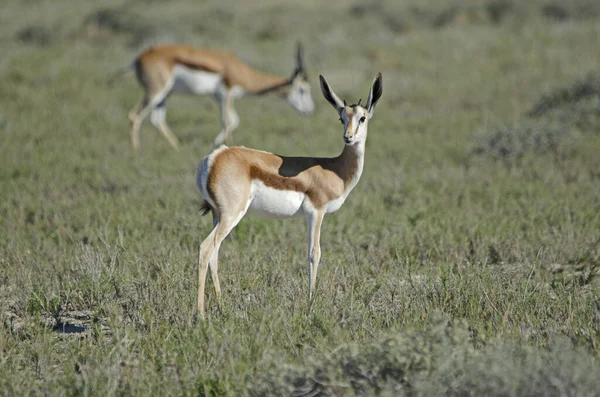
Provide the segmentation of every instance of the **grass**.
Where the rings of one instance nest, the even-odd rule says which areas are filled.
[[[577,18],[586,1],[571,2],[565,18],[547,17],[546,2],[511,3],[498,22],[488,15],[482,2],[452,1],[454,16],[440,25],[429,23],[447,9],[434,2],[393,1],[374,2],[374,12],[343,1],[290,3],[176,2],[121,1],[85,2],[8,0],[0,18],[0,152],[0,389],[3,395],[283,395],[307,393],[326,395],[595,395],[598,388],[600,347],[600,304],[598,272],[600,264],[600,133],[584,133],[577,120],[525,118],[535,105],[590,75],[600,62],[597,44],[600,26],[592,12]],[[334,156],[343,149],[339,121],[318,91],[316,76],[323,73],[337,93],[351,101],[364,98],[375,72],[384,73],[384,93],[370,126],[364,176],[340,211],[325,218],[322,233],[322,258],[314,306],[308,311],[304,222],[244,219],[221,249],[220,273],[225,310],[218,310],[209,280],[206,323],[195,319],[197,246],[210,230],[210,220],[199,217],[200,198],[194,187],[195,168],[220,129],[216,105],[207,98],[170,97],[168,119],[183,148],[175,153],[147,122],[142,129],[140,154],[131,150],[126,115],[142,94],[131,74],[112,87],[105,83],[113,71],[128,63],[146,44],[176,41],[231,50],[256,67],[287,76],[293,69],[294,42],[302,38],[317,106],[315,117],[303,119],[276,97],[244,98],[236,103],[241,120],[234,143],[289,155]],[[493,145],[480,145],[481,156],[472,153],[485,131],[498,131],[497,125],[516,126],[518,156],[499,157]],[[559,125],[570,137],[543,151],[537,145],[545,140],[527,139],[528,123]],[[586,132],[599,125],[593,97],[584,99]]]

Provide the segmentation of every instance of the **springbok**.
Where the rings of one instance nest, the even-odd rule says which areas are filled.
[[[201,49],[180,45],[170,45],[151,47],[136,58],[133,63],[137,78],[144,89],[143,99],[128,113],[131,124],[131,136],[133,147],[139,149],[139,130],[142,122],[149,114],[152,123],[164,136],[174,148],[178,149],[178,140],[167,125],[165,103],[170,93],[184,93],[194,95],[211,95],[219,102],[222,129],[213,142],[215,146],[224,142],[239,124],[239,119],[232,102],[246,94],[259,95],[274,92],[284,96],[294,109],[303,115],[310,115],[314,109],[314,104],[304,65],[302,46],[298,44],[295,69],[291,77],[282,77],[260,72],[243,63],[231,53],[214,50]]]
[[[203,319],[205,314],[204,301],[206,277],[209,263],[217,299],[220,304],[221,291],[218,276],[218,254],[221,243],[247,212],[267,218],[288,218],[301,215],[306,215],[308,234],[309,288],[309,301],[312,300],[321,253],[320,248],[320,231],[324,215],[338,210],[358,182],[363,170],[368,121],[373,115],[375,106],[382,94],[382,77],[380,73],[374,79],[364,108],[360,103],[348,106],[331,89],[324,78],[320,76],[321,89],[324,96],[336,110],[343,125],[345,146],[341,154],[333,158],[301,157],[285,157],[270,153],[241,147],[230,147],[222,146],[200,161],[196,178],[196,185],[204,200],[202,208],[205,214],[212,211],[213,229],[199,247],[199,283],[197,309]]]

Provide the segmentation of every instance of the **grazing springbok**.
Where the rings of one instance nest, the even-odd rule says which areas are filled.
[[[213,142],[215,146],[224,142],[239,124],[239,119],[232,102],[246,94],[259,95],[274,92],[284,96],[294,109],[303,115],[310,115],[314,109],[314,104],[304,65],[302,46],[298,44],[295,69],[291,77],[280,77],[258,71],[243,63],[231,53],[214,50],[199,49],[181,45],[170,45],[151,47],[136,58],[133,63],[137,78],[144,89],[143,99],[128,113],[131,124],[131,136],[133,147],[139,149],[139,132],[142,121],[149,115],[152,123],[164,136],[174,148],[178,148],[178,140],[167,125],[165,103],[170,93],[184,93],[194,95],[211,95],[219,102],[222,129]]]
[[[221,243],[247,212],[267,218],[287,218],[302,215],[306,216],[308,231],[309,300],[312,300],[321,253],[320,248],[320,231],[324,215],[338,210],[358,182],[363,170],[368,121],[373,115],[375,106],[382,94],[382,77],[380,73],[374,79],[364,107],[360,103],[348,106],[331,89],[324,78],[320,76],[321,89],[324,96],[336,110],[343,125],[345,146],[341,154],[333,158],[301,157],[286,157],[243,147],[230,147],[222,146],[201,160],[197,171],[196,184],[204,200],[203,205],[204,214],[212,212],[214,228],[201,244],[199,251],[199,283],[197,309],[204,319],[204,301],[206,277],[209,264],[217,298],[220,303],[221,292],[218,276],[218,254]]]

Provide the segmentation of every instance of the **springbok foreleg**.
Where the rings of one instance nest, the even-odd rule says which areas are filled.
[[[219,103],[221,119],[222,129],[215,139],[212,145],[217,146],[225,142],[227,142],[232,133],[239,125],[239,118],[233,106],[233,98],[230,91],[226,91],[225,93],[217,95]]]
[[[307,216],[308,242],[309,281],[309,301],[312,301],[313,297],[313,292],[316,287],[317,272],[321,256],[320,243],[320,231],[324,214],[318,210],[314,212],[310,212]]]

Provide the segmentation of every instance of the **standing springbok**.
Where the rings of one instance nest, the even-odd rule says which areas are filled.
[[[209,263],[216,295],[219,302],[221,293],[218,275],[218,254],[221,243],[247,212],[267,218],[287,218],[302,215],[306,216],[308,231],[309,300],[312,300],[321,253],[320,248],[320,231],[324,215],[338,210],[357,183],[363,170],[368,121],[373,115],[375,106],[382,94],[382,77],[380,73],[374,79],[364,108],[360,103],[348,106],[332,91],[324,78],[320,76],[321,89],[324,96],[336,110],[344,127],[344,149],[338,157],[330,158],[304,157],[285,157],[266,152],[240,147],[230,147],[222,146],[200,161],[196,178],[196,184],[204,200],[203,207],[205,214],[212,211],[214,228],[200,246],[199,261],[198,311],[204,319],[204,301],[206,277]]]
[[[310,115],[314,109],[314,104],[304,65],[302,46],[298,44],[295,69],[291,77],[282,77],[260,72],[243,63],[234,54],[213,50],[199,49],[181,45],[171,45],[151,47],[136,58],[133,64],[138,80],[144,89],[144,95],[140,102],[128,113],[131,124],[131,136],[133,147],[139,149],[139,132],[142,121],[149,115],[152,123],[164,136],[174,148],[178,148],[178,140],[167,125],[165,103],[170,93],[183,93],[195,95],[211,95],[219,102],[222,129],[213,142],[215,146],[224,142],[239,124],[239,119],[232,102],[246,94],[259,95],[274,92],[281,94],[301,115]]]

